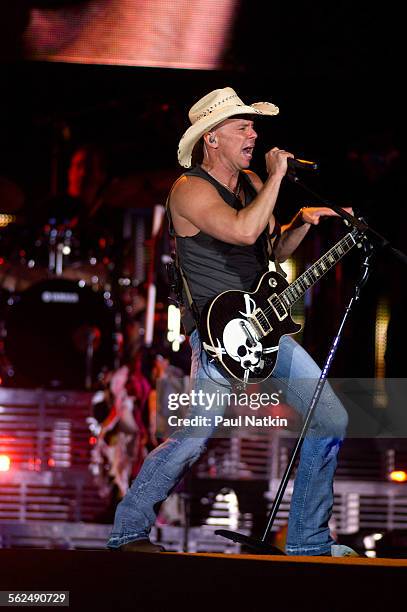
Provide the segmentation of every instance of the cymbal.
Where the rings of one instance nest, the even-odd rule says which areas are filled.
[[[167,197],[172,185],[181,173],[175,169],[167,170],[169,169],[162,170],[146,171],[142,173],[129,175],[125,177],[115,177],[103,192],[102,199],[107,205],[120,208],[151,208],[158,204],[164,205]]]
[[[24,193],[17,184],[13,182],[9,179],[3,176],[0,176],[0,213],[13,213],[19,210],[23,207],[25,199]]]

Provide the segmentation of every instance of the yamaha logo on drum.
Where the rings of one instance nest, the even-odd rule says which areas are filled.
[[[55,292],[45,291],[41,294],[41,298],[44,303],[79,303],[79,296],[77,293],[67,292]]]

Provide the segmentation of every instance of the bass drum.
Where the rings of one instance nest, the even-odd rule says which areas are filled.
[[[114,313],[110,295],[95,291],[91,288],[65,279],[52,279],[35,284],[20,294],[14,295],[6,317],[5,353],[14,370],[12,385],[20,387],[73,388],[80,389],[84,388],[87,371],[91,371],[93,382],[104,369],[111,369],[113,364]]]

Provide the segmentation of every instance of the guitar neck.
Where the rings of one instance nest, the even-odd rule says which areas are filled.
[[[319,281],[321,277],[325,275],[328,271],[338,263],[342,257],[350,251],[357,242],[356,238],[358,234],[356,229],[346,235],[325,254],[302,274],[281,293],[279,297],[285,305],[290,307],[302,297],[306,291]]]

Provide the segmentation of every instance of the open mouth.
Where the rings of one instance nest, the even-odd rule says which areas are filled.
[[[251,160],[252,158],[253,151],[254,147],[253,146],[249,146],[242,149],[243,154],[246,159]]]

